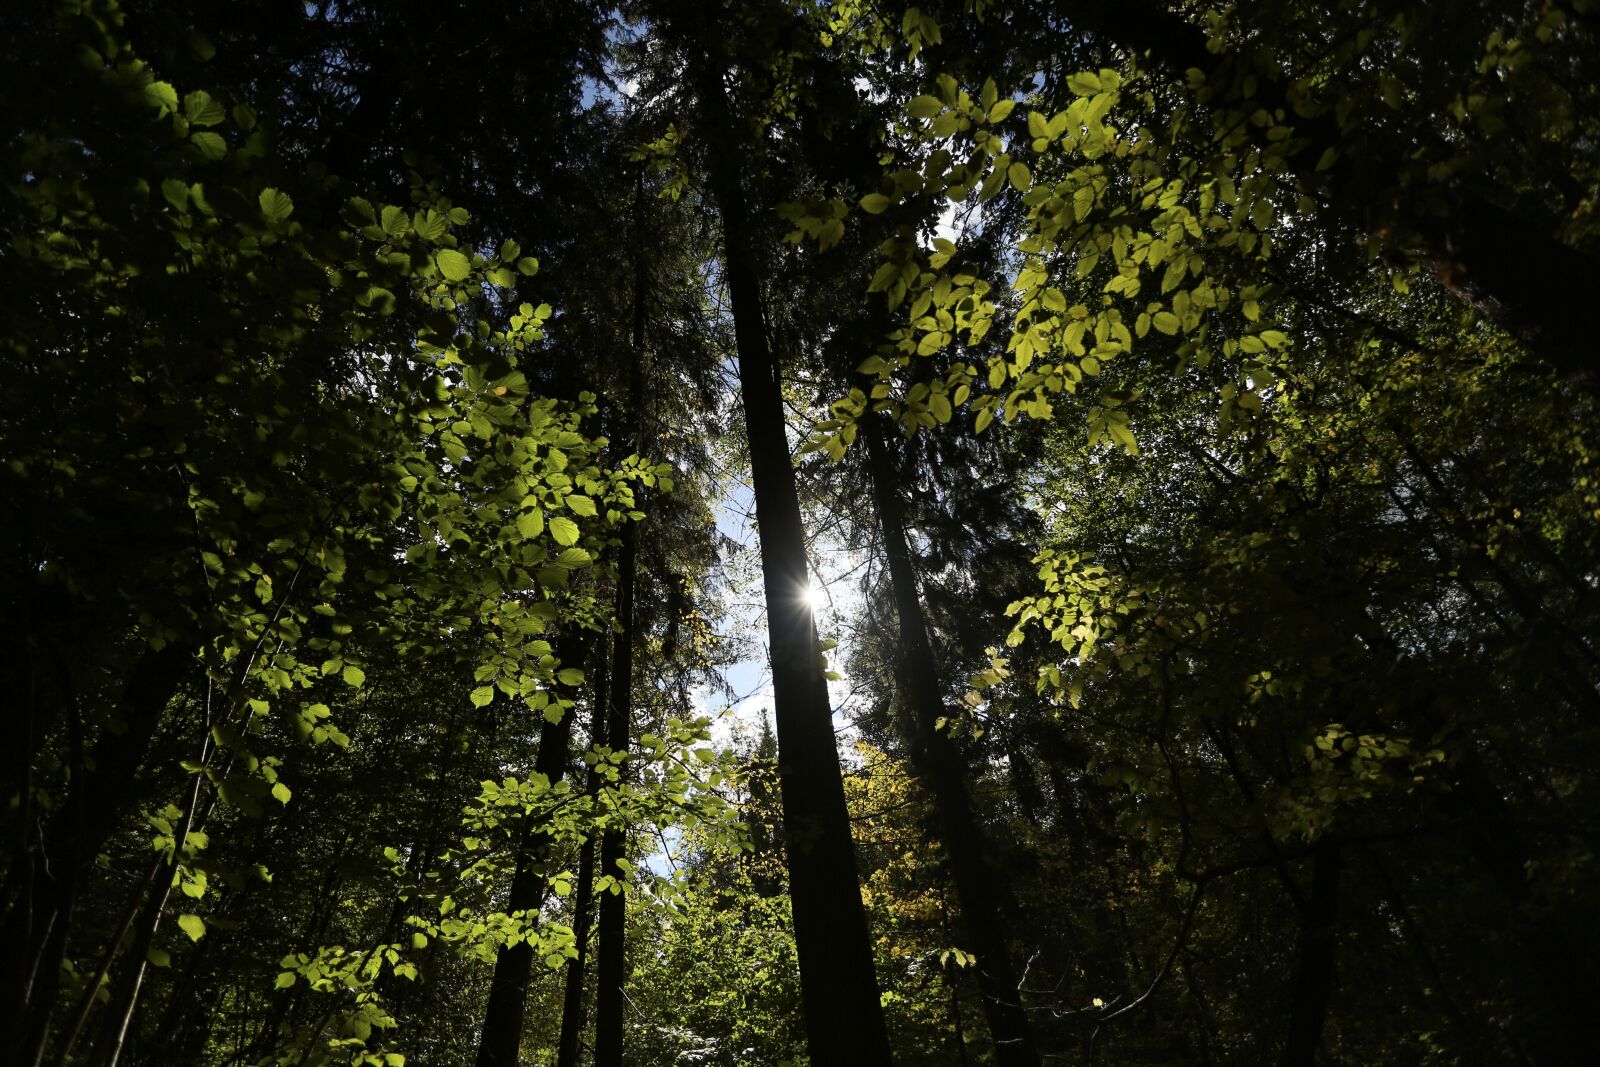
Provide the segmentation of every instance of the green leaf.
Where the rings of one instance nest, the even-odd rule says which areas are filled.
[[[571,494],[565,499],[566,506],[575,513],[581,516],[595,516],[597,512],[595,504],[590,497],[579,494]]]
[[[293,201],[287,194],[272,188],[266,188],[258,195],[258,202],[263,216],[270,224],[277,224],[286,221],[293,212]]]
[[[295,983],[298,977],[294,972],[286,971],[280,973],[276,978],[274,988],[280,990],[292,987]]]
[[[1156,313],[1152,318],[1152,323],[1157,330],[1168,335],[1175,335],[1182,324],[1176,315],[1169,311],[1162,311]]]
[[[364,684],[365,678],[364,672],[358,667],[351,665],[344,666],[341,676],[348,685],[358,688]]]
[[[178,98],[175,88],[169,83],[162,81],[155,81],[144,87],[144,99],[150,104],[162,110],[163,114],[176,111],[178,107]]]
[[[196,91],[186,94],[184,100],[184,111],[186,119],[194,126],[213,126],[221,123],[225,117],[225,112],[221,104],[204,91]]]
[[[207,131],[193,134],[190,140],[200,152],[202,156],[208,160],[215,161],[224,158],[227,153],[227,145],[222,136],[214,132]]]
[[[487,685],[474,689],[470,695],[471,701],[475,707],[485,707],[493,701],[495,690],[493,686]]]
[[[887,196],[879,193],[872,193],[867,195],[860,200],[860,207],[869,214],[881,214],[889,207],[891,202]]]
[[[944,104],[939,98],[929,95],[919,95],[909,102],[907,110],[912,117],[921,119],[930,118],[943,110]]]
[[[412,221],[413,230],[419,236],[428,241],[437,241],[444,236],[448,228],[448,224],[446,218],[430,208],[425,212],[419,212],[414,215]]]
[[[278,782],[273,785],[271,792],[272,796],[281,803],[286,805],[290,801],[292,793],[290,789],[283,782]]]
[[[1102,85],[1100,77],[1093,73],[1084,72],[1067,76],[1067,88],[1077,96],[1088,96],[1100,92]]]
[[[216,55],[216,48],[212,41],[203,33],[196,29],[190,31],[188,39],[189,46],[197,58],[204,62],[208,62]]]
[[[518,532],[524,539],[533,539],[543,532],[545,524],[544,512],[536,508],[519,515],[516,523]]]
[[[162,182],[162,191],[165,198],[173,207],[180,211],[186,211],[188,207],[189,190],[186,183],[177,179],[167,179]]]
[[[1107,430],[1111,438],[1130,455],[1138,455],[1138,449],[1135,437],[1124,423],[1113,421],[1107,423]]]
[[[1021,192],[1026,192],[1032,184],[1031,172],[1027,165],[1019,161],[1011,164],[1007,173],[1008,179],[1014,188]]]
[[[568,667],[560,670],[557,675],[558,680],[564,685],[574,687],[582,684],[584,680],[584,672],[578,668]]]
[[[574,521],[565,517],[557,517],[550,520],[549,526],[552,536],[557,543],[564,546],[569,546],[575,544],[579,537],[579,527]]]
[[[178,917],[177,923],[181,930],[194,941],[199,941],[206,933],[206,926],[203,920],[197,915],[186,913]]]
[[[147,950],[147,959],[151,965],[162,968],[169,967],[171,963],[171,958],[168,952],[158,948],[152,947]]]
[[[465,280],[469,275],[471,266],[469,258],[460,252],[452,249],[441,249],[435,256],[437,265],[441,273],[446,279],[457,282]]]

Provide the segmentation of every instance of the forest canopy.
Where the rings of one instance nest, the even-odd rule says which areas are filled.
[[[1261,0],[1233,5],[1165,0],[429,0],[15,0],[0,23],[1,530],[0,1062],[29,1067],[520,1065],[1573,1064],[1586,1061],[1600,981],[1600,343],[1600,11],[1592,0]]]

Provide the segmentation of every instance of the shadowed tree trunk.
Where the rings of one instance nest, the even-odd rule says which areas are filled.
[[[80,762],[81,783],[74,781],[37,847],[18,859],[11,872],[6,903],[8,910],[0,934],[0,1061],[22,1065],[35,1064],[41,1055],[56,1003],[62,962],[82,877],[126,808],[137,773],[144,762],[162,714],[178,690],[193,661],[189,653],[175,644],[143,653],[131,671],[115,717],[125,726],[120,733],[107,731]]]
[[[1039,1060],[1020,1001],[1019,982],[1007,947],[1001,910],[1001,875],[986,862],[982,832],[972,810],[965,762],[948,732],[939,729],[939,720],[947,717],[939,667],[930,641],[906,534],[906,513],[898,490],[902,480],[883,432],[884,417],[873,415],[863,422],[872,495],[881,521],[893,603],[898,623],[898,683],[912,737],[912,764],[932,798],[957,897],[967,949],[975,955],[983,1007],[1000,1065],[1038,1064]]]
[[[617,863],[623,857],[626,841],[623,827],[611,827],[603,834],[600,851],[600,874],[614,881],[601,895],[598,912],[594,1067],[619,1067],[623,1062],[623,987],[626,979],[625,954],[626,899],[621,889],[627,878]],[[634,585],[636,577],[636,524],[630,524],[623,530],[619,566],[616,618],[618,627],[613,647],[611,693],[605,745],[614,751],[624,751],[628,748],[632,714],[632,650],[634,638]]]
[[[597,842],[592,834],[582,845],[575,893],[573,922],[575,958],[569,964],[566,971],[561,1028],[558,1043],[557,1067],[577,1067],[585,1024],[584,988],[591,928],[591,915]],[[595,677],[595,689],[590,731],[591,745],[601,743],[606,736],[609,706],[609,665],[603,653]],[[597,798],[602,779],[592,767],[587,777],[586,795]]]
[[[741,396],[745,414],[762,563],[779,752],[779,769],[795,938],[808,1047],[813,1064],[878,1065],[891,1061],[863,907],[828,693],[808,600],[809,572],[801,511],[788,443],[778,369],[761,307],[760,274],[739,161],[748,150],[727,140],[736,123],[723,86],[725,62],[704,50],[690,59],[708,144],[709,182],[722,220],[725,280],[734,322]],[[691,48],[715,48],[720,36],[698,9],[686,27]]]
[[[1335,927],[1342,860],[1341,847],[1338,842],[1325,837],[1314,848],[1311,890],[1305,897],[1287,1037],[1278,1063],[1283,1067],[1311,1067],[1320,1048],[1336,975]]]
[[[937,724],[947,716],[938,663],[933,654],[906,535],[906,507],[899,497],[900,474],[883,434],[883,419],[873,415],[863,426],[874,503],[883,527],[883,552],[889,562],[891,598],[899,625],[899,690],[906,704],[912,742],[912,763],[933,801],[968,944],[978,962],[978,984],[999,1064],[1037,1064],[1038,1059],[1018,992],[1019,982],[1008,951],[1000,907],[1000,875],[984,860],[984,844],[966,783],[966,764],[951,738]]]
[[[534,945],[527,940],[500,948],[491,983],[476,1063],[478,1067],[517,1067],[528,992],[534,961]],[[541,818],[525,817],[511,889],[505,908],[507,913],[526,912],[525,922],[534,924],[545,893],[547,878],[545,867],[552,842]],[[535,770],[553,785],[562,779],[568,762],[573,711],[569,708],[557,723],[544,720]],[[564,662],[583,662],[582,651],[558,657]],[[568,649],[579,642],[568,640]]]
[[[622,889],[627,879],[620,865],[626,849],[626,827],[614,826],[606,830],[600,844],[600,874],[612,880],[599,899],[597,928],[594,1067],[622,1067],[624,1030],[623,1003],[626,978],[626,898]],[[609,711],[604,742],[613,752],[626,752],[632,731],[633,655],[635,640],[634,600],[637,577],[637,523],[631,523],[622,530],[618,569],[615,634],[612,652]],[[648,269],[643,248],[636,244],[632,251],[632,361],[629,367],[629,410],[626,414],[632,421],[634,450],[643,451],[644,397],[647,308],[649,284]],[[637,177],[634,196],[634,233],[642,238],[643,171]],[[628,777],[626,764],[617,767],[619,784]]]

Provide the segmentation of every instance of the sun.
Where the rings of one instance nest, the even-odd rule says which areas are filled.
[[[820,611],[828,604],[828,598],[825,591],[814,586],[809,586],[804,592],[802,597],[814,614]]]

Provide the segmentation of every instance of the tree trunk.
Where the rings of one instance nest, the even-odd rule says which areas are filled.
[[[808,1046],[812,1063],[874,1065],[891,1061],[863,908],[828,694],[808,600],[809,573],[801,511],[787,437],[779,376],[762,312],[759,276],[739,169],[742,148],[718,142],[735,123],[722,85],[723,67],[705,55],[695,58],[706,132],[713,141],[709,178],[723,224],[725,276],[734,321],[740,384],[748,438],[767,609],[782,798],[795,937]],[[712,47],[716,35],[708,30],[698,40]]]
[[[599,900],[596,960],[596,1001],[593,1067],[620,1067],[623,1061],[624,1031],[623,1004],[626,979],[626,900],[623,887],[627,879],[618,862],[625,858],[626,827],[612,825],[602,835],[599,858],[601,875],[613,879]],[[637,576],[637,524],[630,523],[622,530],[615,609],[616,629],[612,650],[610,696],[604,743],[612,752],[625,752],[630,744],[633,714],[633,652],[635,641],[634,601]],[[629,368],[628,401],[635,453],[644,451],[644,373],[647,350],[646,325],[649,281],[644,250],[636,243],[632,250],[631,323],[632,362]],[[635,235],[643,235],[642,214],[645,193],[642,168],[636,178],[633,209]],[[618,766],[618,785],[628,778],[626,764]],[[581,1019],[581,973],[578,994]]]
[[[476,1062],[477,1067],[518,1067],[519,1050],[534,959],[534,944],[526,940],[500,948],[490,987]],[[506,912],[526,912],[525,922],[534,924],[545,893],[547,878],[545,868],[552,842],[542,820],[528,815],[525,820]],[[546,777],[552,786],[563,778],[569,756],[572,715],[570,710],[556,723],[544,720],[535,770]],[[577,655],[560,657],[564,662],[583,661],[581,650]]]
[[[184,853],[190,835],[210,814],[200,814],[202,790],[208,779],[196,771],[190,784],[181,826],[174,836],[171,855],[162,863],[148,887],[148,893],[133,929],[133,938],[120,979],[113,983],[102,1033],[86,1061],[93,1067],[115,1067],[123,1054],[148,973],[148,956],[173,887],[178,882]],[[197,761],[200,768],[207,767],[213,754],[209,700],[205,718],[201,725],[201,738]],[[67,1062],[79,1032],[76,1027],[60,1052],[60,1061]],[[114,943],[107,958],[108,963],[113,960],[118,946]],[[81,1025],[91,1001],[79,1019]]]
[[[1324,837],[1314,849],[1312,883],[1302,914],[1302,924],[1287,1036],[1279,1062],[1282,1067],[1311,1067],[1320,1048],[1336,974],[1335,926],[1342,861],[1340,844]]]
[[[0,1062],[34,1065],[41,1056],[56,1003],[62,961],[81,878],[124,812],[137,772],[144,762],[162,714],[178,690],[192,661],[187,651],[171,644],[142,654],[131,672],[116,715],[126,728],[119,734],[107,731],[95,745],[81,784],[75,781],[36,850],[18,865],[20,899],[10,899],[0,942]]]
[[[626,840],[624,827],[610,826],[603,835],[600,850],[600,874],[614,880],[600,896],[596,964],[596,1005],[593,1067],[619,1067],[623,1062],[623,1000],[626,977],[626,899],[622,888],[627,878],[617,862],[624,858]],[[616,608],[617,629],[613,645],[611,695],[605,745],[614,752],[626,750],[629,744],[632,718],[632,656],[634,640],[634,590],[636,578],[636,524],[629,524],[622,532]],[[625,768],[619,768],[619,783],[625,776]]]
[[[577,955],[569,964],[565,980],[562,1021],[558,1045],[557,1067],[577,1067],[585,1021],[584,987],[588,946],[591,929],[590,913],[592,908],[596,843],[592,836],[582,845],[576,890],[574,896],[574,949]]]
[[[1002,876],[986,862],[982,831],[973,813],[967,781],[968,769],[949,733],[939,728],[939,720],[947,716],[939,669],[928,634],[907,538],[905,509],[898,491],[902,479],[883,434],[883,416],[869,415],[863,427],[871,486],[883,533],[892,598],[899,626],[899,689],[912,730],[911,763],[934,801],[939,831],[947,854],[968,949],[975,955],[984,1012],[1001,1065],[1039,1064],[1020,997],[1020,981],[1010,958],[1001,911]]]
[[[595,837],[591,834],[582,845],[574,903],[573,928],[576,957],[568,966],[565,981],[562,1022],[558,1045],[557,1067],[577,1067],[585,1021],[584,988],[591,928],[596,847]],[[594,683],[594,704],[591,715],[590,745],[602,744],[607,736],[609,701],[609,666],[602,641],[601,653]],[[590,798],[598,798],[602,778],[592,767],[587,776],[585,791]]]

